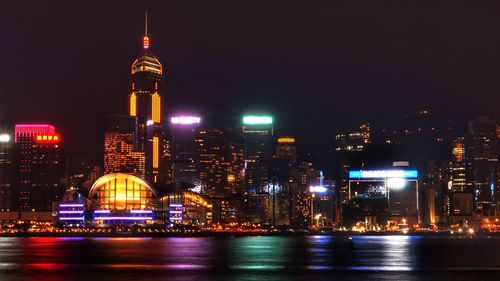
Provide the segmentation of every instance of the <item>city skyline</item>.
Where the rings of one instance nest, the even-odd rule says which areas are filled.
[[[195,3],[182,1],[27,1],[0,3],[0,33],[5,40],[0,46],[4,67],[0,69],[0,280],[155,280],[159,278],[181,280],[419,280],[497,280],[500,269],[500,149],[500,27],[500,9],[481,1],[458,1],[425,3],[366,1],[232,1]]]
[[[485,52],[473,52],[483,68],[474,67],[472,54],[465,53],[465,46],[473,48],[464,38],[454,35],[453,20],[449,23],[441,23],[437,14],[420,10],[432,22],[441,25],[444,30],[433,30],[410,23],[410,19],[419,18],[419,12],[402,9],[409,19],[403,21],[397,13],[386,12],[387,18],[360,32],[364,22],[374,18],[377,12],[382,12],[378,7],[368,5],[362,23],[335,29],[334,23],[344,17],[330,8],[326,13],[314,5],[304,12],[295,3],[287,3],[282,11],[283,29],[264,29],[265,24],[273,21],[269,14],[279,8],[277,4],[270,5],[267,10],[256,4],[246,11],[234,4],[242,19],[238,20],[234,15],[222,14],[218,21],[209,21],[216,12],[216,7],[207,6],[207,13],[195,13],[186,18],[189,7],[175,3],[140,5],[126,3],[116,6],[100,6],[94,13],[91,5],[74,9],[63,4],[52,7],[39,7],[48,17],[38,16],[36,12],[23,10],[13,4],[5,9],[12,12],[3,17],[5,32],[11,41],[3,46],[8,60],[16,57],[16,62],[6,63],[24,68],[2,74],[4,92],[0,118],[11,123],[39,121],[55,124],[63,134],[72,154],[84,154],[92,162],[100,162],[104,121],[108,113],[125,113],[128,105],[122,98],[127,91],[125,84],[128,66],[138,54],[143,33],[143,10],[150,10],[150,29],[152,49],[163,63],[167,77],[164,98],[165,112],[189,111],[203,116],[206,121],[214,119],[223,124],[238,124],[243,113],[259,111],[273,115],[279,134],[296,136],[301,151],[315,153],[326,151],[332,146],[335,134],[349,129],[363,122],[379,123],[424,108],[443,118],[455,118],[462,123],[484,113],[494,118],[498,111],[493,104],[498,103],[497,86],[487,75],[480,76],[481,70],[492,76],[494,57],[485,62]],[[457,52],[464,55],[463,66],[456,68],[431,62],[432,55],[423,51],[422,44],[437,44],[432,50],[442,55],[437,61],[445,63],[452,54],[444,55],[447,44],[435,38],[442,33],[461,43]],[[481,46],[493,50],[497,44],[496,31],[484,27],[491,19],[487,18],[470,28],[483,31],[475,36],[490,43]],[[453,84],[439,86],[459,70],[470,79],[453,79]],[[401,52],[391,52],[397,44],[389,40],[392,35],[409,44],[400,44]],[[38,103],[24,103],[16,96],[6,93],[21,91],[27,100],[38,100]],[[69,71],[41,71],[47,67],[61,65]],[[327,133],[325,138],[310,138],[318,129]],[[32,30],[25,25],[33,19],[41,23]],[[250,20],[252,12],[263,15],[262,21]],[[321,44],[310,45],[299,39],[299,35]],[[297,30],[293,29],[294,15],[301,15]],[[391,19],[402,21],[403,27],[392,26]],[[413,28],[411,35],[404,35],[404,27]],[[45,50],[43,56],[26,48]],[[21,73],[30,79],[30,83],[22,83]],[[348,30],[357,31],[359,36],[349,37]],[[259,32],[250,32],[250,21]],[[311,18],[318,14],[325,24]],[[458,13],[465,13],[465,7],[456,7]],[[94,141],[90,142],[81,138],[82,133]],[[233,25],[222,24],[229,19],[233,20]],[[385,44],[376,44],[375,35]],[[375,57],[386,62],[376,64]],[[24,15],[14,20],[15,13]],[[356,51],[347,51],[351,47],[357,47]],[[425,79],[435,79],[436,85]],[[480,79],[487,80],[478,87]],[[466,111],[452,109],[466,107]],[[63,26],[57,22],[69,22]],[[372,48],[363,47],[363,42]],[[99,103],[90,103],[99,98]],[[164,119],[172,116],[164,114]],[[85,21],[76,20],[85,17]]]

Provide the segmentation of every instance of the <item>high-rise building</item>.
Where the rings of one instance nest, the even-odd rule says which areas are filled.
[[[166,173],[164,154],[163,151],[166,139],[162,118],[163,114],[163,102],[162,98],[163,82],[163,67],[159,61],[150,50],[150,41],[148,36],[147,21],[147,13],[146,15],[145,34],[143,38],[143,50],[139,57],[132,64],[129,82],[129,115],[137,118],[137,128],[136,132],[137,146],[137,150],[145,152],[145,178],[153,184],[165,181]]]
[[[466,155],[466,145],[464,137],[456,137],[452,143],[452,155],[453,155],[451,163],[451,189],[454,191],[466,191],[469,184],[472,184],[472,182],[468,182],[467,177],[468,167],[468,163]]]
[[[8,211],[13,210],[15,206],[13,202],[14,189],[16,185],[16,177],[17,173],[14,172],[16,167],[16,152],[16,148],[14,145],[14,141],[10,133],[0,132],[0,211]]]
[[[107,127],[104,140],[104,170],[105,174],[116,173],[126,173],[131,174],[143,179],[145,178],[145,152],[136,150],[136,138],[137,118],[125,115],[110,115],[108,118]]]
[[[260,116],[250,115],[243,117],[243,129],[245,158],[245,183],[248,194],[248,208],[253,212],[248,212],[251,221],[258,223],[270,222],[269,211],[269,192],[268,188],[270,183],[269,173],[270,165],[272,158],[273,130],[273,118],[270,116]]]
[[[200,124],[201,118],[196,116],[191,116],[184,115],[178,116],[171,117],[170,122],[171,147],[172,153],[172,176],[174,182],[181,182],[190,183],[201,188],[199,176],[199,166],[198,145],[195,139],[198,125]]]
[[[497,190],[496,182],[496,178],[498,159],[498,149],[496,127],[496,122],[484,116],[479,116],[474,120],[469,122],[469,131],[471,138],[471,143],[473,148],[472,155],[474,187],[474,198],[476,203],[479,208],[485,207],[488,203],[494,203],[499,201],[499,198],[495,198],[495,194]]]
[[[281,137],[277,139],[276,154],[276,159],[285,159],[290,166],[292,166],[296,164],[297,160],[297,153],[295,143],[295,139],[291,137]]]
[[[230,128],[223,129],[210,127],[207,127],[198,129],[195,140],[198,146],[199,168],[199,173],[201,192],[210,198],[213,203],[214,219],[214,223],[230,223],[236,220],[241,222],[245,219],[243,215],[244,206],[241,199],[243,196],[244,169],[243,152],[243,144]]]
[[[323,173],[321,170],[319,173],[319,182],[315,180],[315,183],[309,187],[309,192],[311,192],[311,226],[314,228],[320,228],[329,227],[333,225],[336,219],[334,214],[335,202],[333,186],[333,182],[329,181],[324,181]]]
[[[446,207],[448,218],[449,223],[459,223],[466,224],[471,221],[473,217],[474,207],[473,192],[468,192],[457,191],[455,192],[450,192],[447,198]]]
[[[43,124],[17,124],[15,127],[15,142],[18,147],[19,153],[19,162],[18,175],[19,179],[18,188],[16,195],[17,206],[20,211],[52,211],[52,202],[60,200],[64,190],[61,183],[62,173],[61,153],[60,144],[61,138],[56,132],[54,126]]]
[[[275,157],[271,162],[269,191],[270,197],[270,205],[269,207],[271,214],[270,218],[273,225],[286,225],[290,224],[290,220],[292,213],[292,187],[296,181],[294,177],[297,167],[297,153],[295,143],[295,139],[291,137],[281,137],[277,139]]]
[[[243,154],[243,146],[230,129],[210,128],[202,128],[197,131],[196,138],[196,142],[198,146],[199,160],[199,165],[200,181],[202,192],[210,196],[223,196],[231,194],[242,193],[241,188],[243,184],[244,169]]]
[[[290,223],[294,228],[301,229],[308,229],[313,220],[312,211],[313,213],[312,197],[313,193],[310,192],[310,186],[316,183],[319,176],[319,172],[313,168],[312,163],[307,162],[303,162],[298,164],[296,169],[292,171],[293,182],[291,186],[291,210]]]
[[[446,221],[446,211],[444,208],[448,192],[450,191],[449,187],[450,171],[449,165],[444,164],[442,165],[438,165],[433,161],[429,161],[424,175],[422,179],[422,186],[419,191],[420,209],[419,208],[420,214],[421,222],[428,225],[435,224],[438,222],[442,222]]]

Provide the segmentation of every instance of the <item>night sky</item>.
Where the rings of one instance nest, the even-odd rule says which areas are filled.
[[[269,112],[275,116],[277,133],[296,135],[303,153],[327,147],[334,133],[363,121],[372,121],[425,107],[444,116],[467,119],[477,114],[498,114],[500,98],[500,7],[497,1],[431,1],[123,1],[3,1],[0,5],[1,66],[0,74],[0,126],[4,127],[15,122],[51,122],[58,128],[71,155],[87,155],[91,161],[101,161],[103,134],[106,114],[127,112],[127,83],[131,64],[141,51],[145,10],[149,11],[149,31],[152,52],[160,59],[168,75],[164,99],[167,112],[186,110],[197,112],[209,119],[238,122],[242,113],[254,111]]]

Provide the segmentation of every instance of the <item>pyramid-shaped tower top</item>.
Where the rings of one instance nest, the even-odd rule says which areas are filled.
[[[143,40],[143,51],[141,55],[133,62],[131,69],[131,74],[134,74],[138,72],[151,72],[157,74],[162,75],[162,66],[158,59],[153,55],[149,49],[150,45],[150,41],[147,33],[148,31],[148,27],[147,10],[145,13],[145,30]]]

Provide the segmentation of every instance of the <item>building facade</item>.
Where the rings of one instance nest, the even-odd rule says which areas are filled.
[[[17,124],[15,127],[15,141],[19,153],[18,179],[17,189],[15,196],[16,205],[19,211],[35,211],[46,212],[52,210],[52,202],[56,201],[60,201],[63,191],[61,180],[63,175],[62,170],[60,141],[61,143],[61,137],[55,132],[55,127],[47,124]]]
[[[129,116],[137,118],[137,127],[136,131],[137,151],[144,151],[145,169],[145,178],[153,184],[165,182],[167,176],[165,155],[163,152],[167,136],[163,124],[163,89],[164,75],[162,65],[150,50],[150,42],[147,32],[147,17],[146,22],[145,34],[143,40],[143,50],[139,57],[132,64],[129,82]]]

